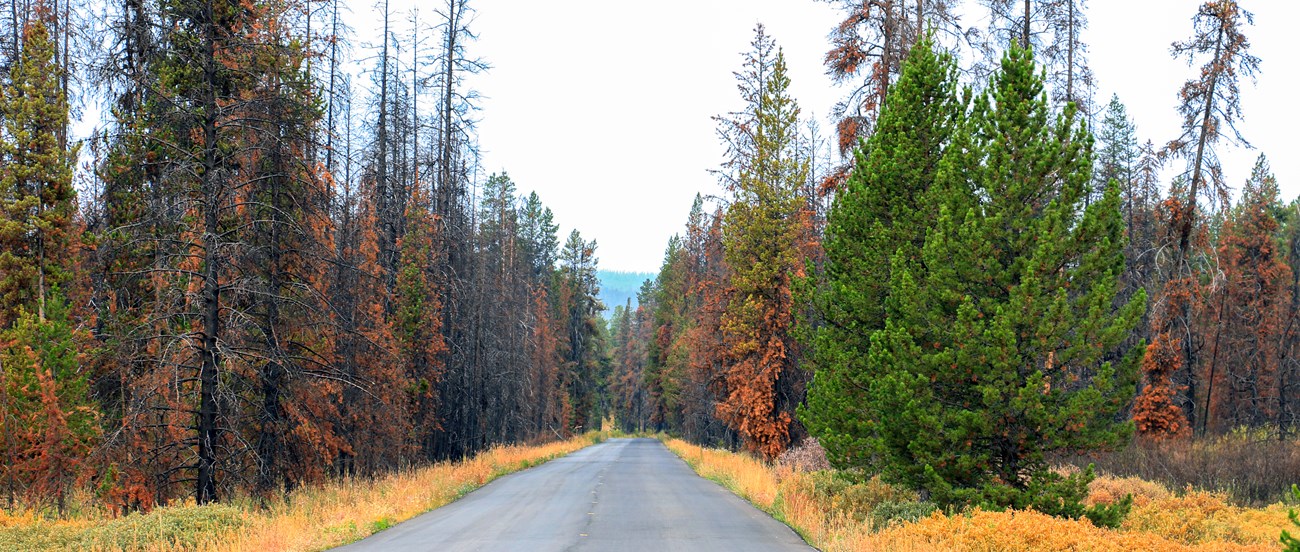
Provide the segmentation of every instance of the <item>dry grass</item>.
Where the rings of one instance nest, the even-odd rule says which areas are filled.
[[[1136,477],[1116,477],[1104,475],[1095,479],[1089,486],[1089,496],[1083,501],[1090,506],[1100,503],[1109,504],[1113,503],[1127,495],[1133,495],[1134,506],[1140,508],[1148,505],[1153,501],[1158,501],[1170,498],[1172,494],[1168,489],[1159,483],[1149,481]]]
[[[1160,483],[1169,488],[1180,489],[1190,485],[1195,488],[1223,492],[1238,504],[1264,506],[1285,499],[1291,486],[1300,476],[1300,448],[1295,440],[1281,440],[1265,432],[1251,432],[1243,430],[1209,438],[1160,442],[1136,440],[1121,451],[1063,460],[1080,466],[1092,463],[1102,472],[1122,476],[1130,476]]]
[[[158,508],[147,514],[135,514],[115,519],[95,518],[90,516],[51,522],[29,512],[12,515],[0,513],[0,550],[266,551],[271,550],[320,550],[351,542],[448,503],[502,475],[524,469],[567,454],[604,439],[595,433],[539,446],[501,446],[462,462],[438,464],[373,478],[352,478],[292,491],[262,506],[251,500],[236,500],[229,504],[198,506],[191,503]]]
[[[665,443],[669,449],[681,457],[701,476],[716,481],[798,531],[810,544],[824,551],[852,550],[841,545],[845,540],[869,533],[870,521],[857,518],[858,509],[829,504],[813,490],[817,486],[810,473],[797,471],[787,466],[770,467],[761,461],[750,456],[717,449],[708,449],[676,439],[666,439]]]
[[[1160,484],[1136,478],[1099,477],[1090,487],[1089,502],[1109,502],[1130,493],[1135,496],[1133,511],[1119,529],[1097,528],[1087,521],[1056,518],[1031,511],[989,512],[977,510],[949,515],[938,512],[927,514],[924,503],[917,503],[915,495],[874,480],[854,483],[831,472],[801,472],[782,465],[770,466],[749,456],[716,449],[706,449],[672,438],[665,443],[702,476],[715,480],[796,529],[810,544],[824,551],[929,550],[1008,551],[1133,551],[1277,551],[1280,532],[1288,528],[1287,507],[1280,503],[1263,508],[1234,507],[1225,494],[1187,490],[1176,494]]]

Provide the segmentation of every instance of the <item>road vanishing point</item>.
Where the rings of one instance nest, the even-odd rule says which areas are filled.
[[[795,532],[712,481],[700,477],[656,439],[636,439],[612,439],[536,467],[499,478],[455,502],[335,550],[340,552],[387,551],[672,551],[813,551]]]

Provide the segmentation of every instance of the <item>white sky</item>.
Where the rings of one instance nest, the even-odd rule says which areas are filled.
[[[660,0],[652,3],[611,0],[475,0],[477,41],[469,50],[494,66],[472,84],[483,96],[479,133],[487,172],[507,171],[523,193],[535,189],[555,214],[564,234],[576,226],[586,238],[598,240],[602,269],[657,272],[668,237],[681,231],[695,193],[716,194],[720,191],[708,169],[718,167],[722,154],[710,116],[740,108],[732,72],[738,70],[757,23],[762,21],[788,57],[793,93],[806,113],[823,119],[841,94],[824,74],[822,59],[828,47],[826,36],[840,15],[832,6],[811,0]],[[1090,64],[1097,77],[1099,103],[1117,92],[1138,125],[1139,139],[1161,145],[1179,134],[1176,92],[1195,70],[1169,57],[1169,43],[1188,37],[1198,0],[1092,0],[1088,3]],[[1300,165],[1293,150],[1300,116],[1289,96],[1295,64],[1286,40],[1300,14],[1299,3],[1281,0],[1240,0],[1244,8],[1256,14],[1255,26],[1245,29],[1255,55],[1263,59],[1257,83],[1243,83],[1244,136],[1269,157],[1285,198],[1300,195]],[[1257,152],[1223,150],[1222,155],[1227,181],[1238,188],[1248,175]],[[357,28],[369,25],[371,10],[356,6]]]

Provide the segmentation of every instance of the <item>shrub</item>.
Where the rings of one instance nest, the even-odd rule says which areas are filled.
[[[843,515],[859,522],[867,521],[879,505],[885,503],[905,503],[917,501],[916,493],[897,486],[893,486],[882,482],[878,476],[861,482],[855,482],[851,475],[832,471],[811,472],[804,477],[787,480],[781,492],[786,495],[797,493],[805,494],[822,510]]]
[[[1137,439],[1125,450],[1062,459],[1076,465],[1095,464],[1100,471],[1120,477],[1134,477],[1163,484],[1165,488],[1180,489],[1189,486],[1202,490],[1225,493],[1235,504],[1263,506],[1285,499],[1296,473],[1300,473],[1300,446],[1295,442],[1242,432],[1204,439],[1156,442]]]
[[[827,470],[831,468],[824,449],[815,437],[808,437],[797,446],[788,449],[777,457],[777,464],[788,467],[796,471],[809,472]]]
[[[1089,493],[1084,502],[1089,505],[1106,504],[1113,504],[1128,496],[1132,497],[1134,506],[1144,506],[1155,500],[1161,500],[1169,498],[1172,494],[1160,483],[1149,481],[1136,477],[1117,477],[1104,475],[1096,478],[1089,485]]]
[[[1226,495],[1189,490],[1177,497],[1162,485],[1132,478],[1098,477],[1085,488],[1087,506],[1113,509],[1117,503],[1131,501],[1132,511],[1117,529],[1101,528],[1088,520],[1059,518],[1031,510],[986,511],[978,508],[950,514],[939,513],[932,504],[920,501],[915,493],[883,483],[878,478],[864,479],[860,473],[794,471],[785,466],[771,466],[751,457],[714,449],[706,449],[668,438],[667,445],[700,473],[725,482],[728,487],[796,529],[811,545],[828,552],[871,550],[946,550],[1047,552],[1060,550],[1186,552],[1260,552],[1277,550],[1278,534],[1291,526],[1285,505],[1278,504],[1257,510],[1228,504]],[[1082,475],[1084,470],[1067,467],[1052,470],[1062,478]],[[780,489],[761,492],[761,484]]]
[[[915,522],[932,514],[938,509],[933,503],[922,501],[885,501],[878,504],[871,513],[872,526],[874,530],[880,530],[888,527],[906,522]]]
[[[169,549],[212,548],[237,531],[249,525],[249,516],[236,507],[219,504],[201,506],[189,505],[160,508],[148,513],[134,513],[123,517],[91,523],[79,522],[36,521],[0,531],[0,550],[134,550],[165,545]]]
[[[1198,545],[1216,542],[1265,543],[1275,544],[1286,520],[1285,509],[1280,504],[1264,509],[1253,509],[1232,505],[1226,494],[1201,491],[1188,488],[1180,495],[1154,501],[1143,507],[1135,508],[1121,526],[1124,531],[1157,533],[1173,541],[1189,545]]]
[[[1288,531],[1283,530],[1280,539],[1285,547],[1285,552],[1300,552],[1300,540],[1290,535]],[[1300,518],[1294,509],[1289,509],[1288,516],[1292,525],[1300,527]],[[1291,494],[1293,499],[1300,502],[1300,489],[1294,483],[1291,488]]]

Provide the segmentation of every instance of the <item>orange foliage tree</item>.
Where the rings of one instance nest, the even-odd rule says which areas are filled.
[[[1285,322],[1285,308],[1290,302],[1290,289],[1285,286],[1292,278],[1292,270],[1283,260],[1275,239],[1279,226],[1273,214],[1277,198],[1277,185],[1262,154],[1242,190],[1241,200],[1232,211],[1220,232],[1218,255],[1222,272],[1207,303],[1203,322],[1207,351],[1204,370],[1205,389],[1199,433],[1236,427],[1258,427],[1276,420],[1280,399],[1279,346]]]
[[[1186,160],[1187,166],[1164,205],[1167,243],[1175,252],[1166,269],[1164,290],[1153,298],[1155,307],[1151,322],[1152,346],[1179,351],[1176,355],[1160,350],[1143,364],[1147,382],[1137,400],[1133,414],[1141,427],[1145,416],[1155,421],[1183,414],[1189,427],[1203,433],[1209,421],[1205,409],[1210,397],[1202,360],[1204,335],[1196,329],[1204,308],[1203,273],[1207,271],[1204,253],[1209,251],[1208,238],[1197,211],[1202,195],[1212,202],[1226,204],[1228,195],[1214,149],[1223,136],[1245,143],[1235,126],[1241,115],[1238,78],[1254,76],[1260,61],[1249,53],[1249,42],[1240,27],[1253,21],[1250,13],[1242,10],[1234,0],[1211,0],[1202,3],[1193,19],[1195,33],[1189,40],[1172,44],[1173,56],[1187,58],[1190,63],[1202,58],[1204,62],[1194,78],[1188,80],[1179,92],[1179,112],[1183,116],[1182,135],[1168,143],[1163,153]],[[1170,436],[1169,424],[1153,424],[1145,436]],[[1172,375],[1175,386],[1151,385],[1160,382],[1166,373]],[[1177,404],[1182,413],[1167,411],[1169,404]],[[1171,401],[1154,396],[1173,393]],[[1177,339],[1161,340],[1160,334],[1167,334]]]
[[[379,263],[380,239],[378,233],[376,188],[371,179],[362,181],[360,193],[355,197],[349,192],[344,198],[336,243],[336,267],[331,286],[332,315],[338,332],[336,354],[341,375],[348,383],[343,390],[339,416],[340,432],[345,442],[336,469],[343,473],[373,474],[401,465],[411,425],[407,402],[402,394],[386,391],[406,388],[405,370],[397,361],[397,341],[393,322],[385,311],[394,302]]]
[[[741,435],[747,448],[770,459],[780,454],[800,430],[792,413],[801,399],[805,376],[797,364],[797,348],[794,335],[794,301],[791,285],[804,266],[799,244],[805,227],[804,199],[799,194],[810,170],[809,160],[799,151],[798,120],[800,110],[788,93],[789,80],[784,56],[759,26],[741,78],[741,87],[750,103],[734,127],[749,129],[742,139],[733,141],[735,176],[727,182],[733,198],[723,218],[722,236],[726,261],[731,270],[728,286],[730,296],[720,319],[725,348],[726,396],[718,407],[718,416]]]
[[[1199,337],[1188,321],[1202,307],[1204,290],[1199,280],[1192,272],[1192,265],[1174,260],[1172,269],[1166,264],[1162,278],[1163,284],[1153,303],[1149,326],[1152,337],[1140,367],[1142,382],[1131,412],[1138,433],[1147,438],[1164,439],[1188,436],[1192,428],[1189,409],[1195,407],[1190,397],[1194,396],[1195,376],[1192,351],[1198,349]],[[1185,187],[1176,181],[1165,201],[1158,206],[1157,217],[1163,231],[1159,242],[1171,246],[1176,243],[1182,217],[1190,212],[1184,205],[1187,200]],[[1205,249],[1203,232],[1198,232],[1194,243],[1199,251]]]

